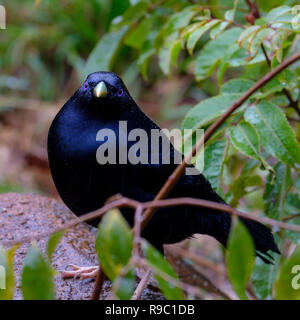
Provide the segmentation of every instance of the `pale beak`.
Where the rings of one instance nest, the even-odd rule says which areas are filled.
[[[108,90],[104,82],[102,81],[100,82],[96,85],[96,86],[93,91],[94,96],[98,98],[104,97],[108,94]]]

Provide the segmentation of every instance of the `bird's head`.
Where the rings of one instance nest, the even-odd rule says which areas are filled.
[[[87,104],[96,111],[108,113],[112,112],[121,111],[122,108],[128,107],[133,100],[130,95],[126,87],[120,77],[114,73],[110,72],[96,72],[89,75],[78,90],[76,96],[87,105]]]

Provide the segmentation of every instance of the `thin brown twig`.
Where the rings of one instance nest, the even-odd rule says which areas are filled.
[[[296,214],[294,214],[290,216],[283,219],[282,221],[287,222],[294,219],[295,218],[300,217],[300,213]]]
[[[91,213],[82,216],[67,224],[52,231],[41,234],[33,235],[29,237],[25,237],[15,240],[3,241],[2,244],[6,246],[10,246],[34,240],[40,239],[56,232],[67,229],[76,225],[81,222],[85,222],[94,219],[98,218],[104,214],[109,210],[113,208],[120,208],[124,207],[135,208],[140,205],[145,209],[153,208],[155,209],[176,206],[194,206],[203,207],[227,213],[260,222],[274,227],[300,232],[300,226],[286,223],[269,218],[240,211],[226,204],[216,202],[207,200],[186,197],[180,198],[174,198],[162,200],[156,200],[142,203],[125,197],[124,198],[111,202],[100,209]]]
[[[144,276],[139,283],[131,299],[132,300],[139,300],[144,290],[147,285],[152,272],[151,269],[148,269],[145,274]]]
[[[141,229],[142,217],[142,213],[144,209],[144,207],[142,204],[138,204],[135,211],[134,224],[133,231],[134,235],[133,250],[133,255],[139,256],[139,247],[141,236]]]
[[[197,287],[190,285],[172,277],[166,273],[152,265],[150,266],[148,261],[142,258],[140,258],[135,262],[137,262],[139,266],[149,267],[153,269],[155,273],[156,274],[173,285],[178,287],[189,294],[195,296],[201,296],[200,290]]]
[[[292,117],[287,116],[287,119],[292,122],[300,122],[300,119],[299,119]]]
[[[300,109],[298,107],[298,102],[293,100],[292,96],[289,91],[285,88],[283,88],[282,91],[289,101],[289,105],[286,107],[291,107],[296,111],[300,118]],[[267,63],[269,67],[270,70],[271,68],[271,61],[268,55],[265,47],[263,43],[262,42],[261,47],[263,52],[266,59]]]
[[[91,296],[91,300],[99,300],[106,277],[101,267],[101,265],[99,265],[99,269],[97,274],[95,283],[92,295]]]

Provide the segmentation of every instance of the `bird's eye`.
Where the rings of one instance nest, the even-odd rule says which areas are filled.
[[[87,90],[88,88],[88,84],[86,80],[84,83],[84,90]]]
[[[120,98],[123,94],[123,89],[119,89],[117,92],[117,94]]]

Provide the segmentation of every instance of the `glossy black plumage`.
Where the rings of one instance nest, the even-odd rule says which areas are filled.
[[[148,132],[159,127],[143,113],[134,101],[120,78],[116,74],[105,72],[98,72],[90,75],[85,82],[66,103],[56,116],[49,131],[48,140],[48,151],[51,173],[59,194],[65,203],[75,214],[80,215],[100,208],[109,197],[118,193],[140,201],[147,201],[152,199],[175,168],[175,164],[166,165],[124,164],[110,164],[100,165],[96,160],[96,151],[102,142],[96,141],[97,132],[104,128],[113,129],[119,137],[118,129],[119,121],[127,121],[128,131],[137,128],[142,128]],[[209,234],[225,245],[230,230],[231,218],[228,214],[203,208],[186,206],[161,209],[156,213],[143,232],[143,236],[162,251],[163,244],[178,242],[196,233]],[[210,184],[203,175],[183,175],[169,197],[192,197],[210,200],[220,203],[224,202],[213,190]],[[267,254],[269,250],[279,253],[270,230],[261,224],[249,220],[243,219],[255,242],[257,253]],[[93,90],[103,80],[109,92],[105,97],[97,98],[93,95]],[[122,209],[122,213],[131,225],[133,221],[133,211],[129,209]],[[172,147],[170,154],[173,159],[175,152]],[[123,94],[119,97],[119,89],[123,89]],[[149,154],[151,144],[149,140],[148,147]],[[129,149],[134,141],[128,144]]]

